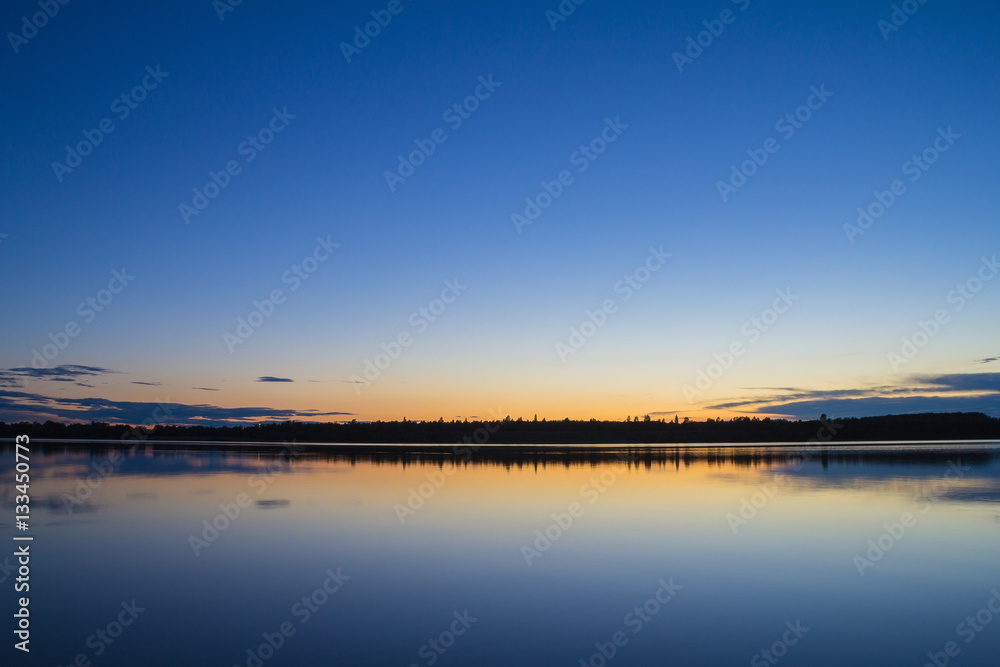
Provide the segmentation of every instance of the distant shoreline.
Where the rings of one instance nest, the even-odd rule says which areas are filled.
[[[573,446],[636,447],[745,445],[768,446],[852,443],[871,446],[888,444],[978,442],[1000,441],[1000,419],[980,413],[925,413],[871,417],[828,418],[825,414],[815,420],[799,421],[752,417],[698,421],[636,419],[622,421],[513,419],[509,417],[491,420],[337,422],[323,423],[293,421],[211,426],[152,424],[148,426],[97,422],[68,424],[55,422],[0,423],[0,439],[10,440],[21,434],[36,440],[147,443],[210,443],[236,445],[293,443],[356,447],[379,445],[394,448],[448,447],[568,447]]]

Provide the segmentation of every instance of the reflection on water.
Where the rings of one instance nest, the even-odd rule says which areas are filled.
[[[746,665],[996,665],[1000,639],[1000,451],[998,445],[859,447],[565,448],[455,450],[428,446],[410,454],[393,447],[322,448],[294,445],[238,448],[73,446],[35,443],[32,456],[33,552],[31,584],[32,652],[26,664],[161,665]],[[6,448],[0,474],[11,480],[13,454]],[[11,579],[11,556],[0,557],[0,578]],[[7,483],[0,492],[11,508],[14,488]]]

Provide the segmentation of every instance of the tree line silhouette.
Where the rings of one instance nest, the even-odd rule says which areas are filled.
[[[35,422],[0,423],[0,439],[24,435],[38,439],[268,443],[284,442],[417,445],[422,444],[510,445],[635,444],[643,445],[709,443],[776,443],[893,441],[1000,440],[1000,419],[977,413],[933,413],[828,419],[825,414],[816,420],[792,420],[750,417],[693,421],[688,419],[656,420],[647,416],[623,421],[522,419],[429,421],[317,422],[288,421],[214,426],[198,425],[159,425],[148,427],[96,422],[85,423]]]

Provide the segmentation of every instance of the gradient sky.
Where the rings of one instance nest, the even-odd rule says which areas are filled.
[[[1000,286],[990,262],[998,252],[996,160],[1000,152],[1000,12],[994,4],[929,1],[891,32],[891,2],[586,2],[551,28],[558,2],[457,3],[401,0],[398,14],[347,61],[342,45],[391,2],[241,4],[220,14],[221,2],[68,3],[36,31],[23,28],[39,5],[17,0],[0,11],[5,39],[2,76],[4,144],[0,169],[0,418],[201,421],[280,419],[428,419],[497,415],[586,418],[770,415],[804,418],[944,410],[978,410],[1000,416],[1000,344],[997,340]],[[447,137],[410,176],[390,189],[385,174],[440,128]],[[724,201],[717,184],[773,138],[779,149]],[[530,226],[511,222],[564,169],[573,179]],[[906,189],[862,235],[844,230],[898,178]],[[225,339],[276,288],[285,301],[240,345]],[[52,166],[104,120],[114,128],[71,172]],[[239,170],[197,216],[180,211],[231,160]],[[609,299],[615,312],[571,355],[558,347]],[[652,249],[671,255],[630,298],[620,281],[644,265]],[[809,101],[814,88],[831,94],[791,136],[777,122]],[[367,384],[359,384],[366,366],[403,333],[412,342]],[[340,244],[296,290],[293,272],[319,245]],[[99,313],[87,307],[122,269],[134,277]],[[460,285],[457,298],[423,326],[419,312],[440,297],[449,280]],[[708,27],[723,31],[679,70],[676,58]],[[937,314],[943,322],[907,360],[902,344]],[[755,327],[782,290],[793,303],[764,331]],[[458,128],[446,111],[477,92],[484,98]],[[271,122],[282,128],[260,152],[243,143]],[[592,162],[575,152],[602,134],[615,138]],[[124,119],[121,98],[145,81],[150,88]],[[947,145],[915,180],[911,158]],[[726,369],[710,367],[736,341],[745,351]],[[152,415],[159,402],[176,405],[169,416]],[[972,279],[973,298],[955,296]],[[487,96],[479,78],[499,84]]]

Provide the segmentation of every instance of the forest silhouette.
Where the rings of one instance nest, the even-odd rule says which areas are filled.
[[[275,443],[286,442],[343,444],[446,445],[457,443],[480,446],[508,445],[617,445],[795,443],[891,441],[1000,440],[1000,419],[977,413],[926,413],[918,414],[829,419],[825,414],[815,420],[791,420],[751,417],[697,421],[685,419],[661,420],[628,417],[625,421],[518,419],[430,421],[316,422],[291,421],[212,426],[202,425],[157,425],[148,427],[100,422],[79,423],[39,422],[0,423],[0,439],[26,435],[36,439],[150,441],[190,441],[212,443]]]

